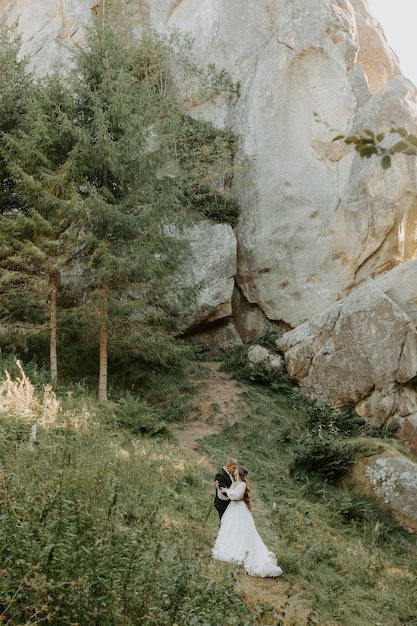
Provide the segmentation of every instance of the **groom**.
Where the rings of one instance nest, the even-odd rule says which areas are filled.
[[[234,480],[233,475],[237,467],[237,462],[234,458],[229,458],[225,466],[219,470],[215,477],[216,492],[214,500],[214,506],[218,512],[220,520],[227,507],[231,500],[224,494],[220,492],[220,487],[230,488]]]

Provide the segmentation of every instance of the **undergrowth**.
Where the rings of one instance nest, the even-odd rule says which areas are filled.
[[[162,434],[165,428],[155,429],[155,420],[150,408],[129,398],[112,412],[84,397],[84,407],[66,398],[66,408],[50,389],[40,397],[22,368],[18,366],[19,377],[12,378],[8,372],[0,385],[0,491],[1,513],[0,553],[0,623],[15,626],[26,624],[110,625],[141,624],[148,626],[205,624],[209,626],[220,624],[246,626],[255,624],[255,618],[234,588],[234,572],[212,568],[207,549],[206,527],[202,523],[202,513],[206,509],[202,494],[203,477]]]
[[[220,434],[202,439],[201,454],[215,466],[220,466],[230,454],[248,467],[254,504],[253,513],[258,530],[285,573],[278,582],[270,580],[270,592],[277,595],[273,606],[261,597],[254,579],[242,591],[243,569],[211,561],[210,554],[219,524],[212,506],[213,477],[197,459],[186,457],[170,434],[171,417],[162,408],[132,394],[100,406],[80,387],[55,392],[34,369],[33,382],[18,364],[13,372],[0,378],[0,490],[1,494],[0,573],[0,623],[15,626],[34,624],[70,625],[221,626],[417,626],[417,539],[396,524],[371,501],[351,491],[342,478],[354,459],[357,438],[376,448],[380,443],[357,417],[348,410],[336,413],[327,407],[306,403],[294,387],[275,373],[240,369],[233,374],[243,382],[238,414],[228,417]]]
[[[311,611],[307,621],[284,621],[288,610],[284,607],[280,624],[306,624],[348,626],[417,626],[417,538],[399,525],[373,501],[353,491],[343,479],[354,461],[357,442],[366,441],[369,449],[379,450],[382,434],[374,440],[374,433],[350,408],[337,412],[330,407],[307,402],[282,373],[265,368],[250,366],[239,351],[225,360],[224,369],[246,383],[246,391],[242,394],[239,421],[233,425],[226,424],[221,437],[212,436],[205,439],[201,448],[211,457],[220,459],[231,454],[247,467],[253,487],[255,520],[267,545],[274,551],[289,583],[310,603]]]

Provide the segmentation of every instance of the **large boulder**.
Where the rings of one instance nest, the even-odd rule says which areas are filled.
[[[387,84],[399,72],[394,58],[383,41],[379,31],[379,50],[384,59],[391,58],[392,62],[384,64],[384,79],[379,82],[382,91],[373,96],[364,66],[359,60],[359,38],[351,3],[303,2],[280,2],[275,15],[277,34],[259,59],[254,76],[246,85],[247,92],[238,106],[243,151],[247,166],[242,168],[236,178],[242,214],[238,227],[239,259],[237,281],[248,301],[257,303],[271,320],[282,320],[293,327],[328,308],[366,278],[380,274],[414,254],[407,245],[414,243],[410,237],[416,218],[414,159],[399,157],[389,174],[384,173],[377,158],[365,161],[332,139],[337,135],[363,131],[369,125],[376,130],[386,130],[393,119],[413,132],[417,131],[415,110],[416,91],[409,81],[399,77]],[[362,22],[363,41],[368,23]],[[372,24],[372,31],[375,44],[377,32]],[[373,77],[378,73],[373,65]]]
[[[303,394],[312,399],[327,400],[336,405],[356,404],[365,398],[376,387],[388,387],[393,382],[403,385],[413,380],[417,374],[417,333],[415,324],[407,314],[370,281],[354,291],[325,315],[314,318],[285,334],[278,341],[278,348],[284,352],[288,374],[299,383]]]
[[[380,446],[380,451],[372,453],[368,451],[359,458],[351,469],[348,480],[353,486],[355,490],[361,494],[372,498],[398,522],[411,531],[417,532],[417,464],[408,458],[388,446]],[[363,441],[363,447],[366,451],[368,443]]]
[[[417,375],[417,336],[415,312],[411,302],[416,300],[417,285],[412,289],[411,277],[416,268],[416,261],[386,274],[383,280],[368,281],[324,314],[315,317],[282,336],[277,343],[278,349],[284,353],[287,370],[290,376],[297,381],[303,394],[310,399],[328,403],[335,406],[354,405],[356,412],[374,426],[379,428],[385,426],[398,430],[400,436],[417,452],[417,441],[415,431],[417,424],[417,395],[413,385]],[[401,294],[399,275],[407,282],[409,297],[407,311],[402,306],[402,294],[395,299],[397,291]]]

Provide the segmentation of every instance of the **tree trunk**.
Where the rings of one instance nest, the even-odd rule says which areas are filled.
[[[57,364],[57,325],[56,310],[57,288],[57,284],[58,282],[56,274],[51,274],[50,279],[50,375],[53,382],[57,380],[58,371]]]
[[[99,365],[99,378],[98,401],[107,401],[107,373],[108,351],[108,339],[107,316],[107,309],[101,309],[102,320],[100,326],[100,342]]]

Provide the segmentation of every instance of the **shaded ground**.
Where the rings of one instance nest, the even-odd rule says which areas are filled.
[[[183,426],[175,430],[174,434],[189,460],[194,458],[196,463],[214,476],[217,468],[213,466],[210,460],[198,451],[198,441],[206,436],[220,432],[226,422],[233,423],[239,420],[239,411],[240,397],[243,391],[243,387],[226,373],[220,371],[220,364],[216,362],[205,363],[207,371],[207,376],[200,380],[201,390],[195,401],[195,411],[189,421]],[[297,592],[291,589],[285,578],[285,571],[282,577],[271,579],[253,578],[244,574],[238,579],[237,587],[244,597],[247,604],[259,607],[262,603],[274,607],[275,614],[271,623],[262,621],[262,626],[307,626],[311,610],[303,600],[297,596]],[[213,562],[213,567],[222,567],[221,563]],[[259,504],[258,509],[263,507]]]
[[[194,412],[184,427],[182,426],[175,430],[175,435],[183,449],[191,456],[202,457],[196,450],[198,440],[221,431],[226,422],[232,423],[237,421],[240,395],[244,389],[228,374],[220,371],[220,364],[216,362],[205,363],[207,373],[206,377],[198,381],[201,387],[200,392],[194,401],[195,407]],[[216,468],[207,461],[209,471],[215,472]]]

